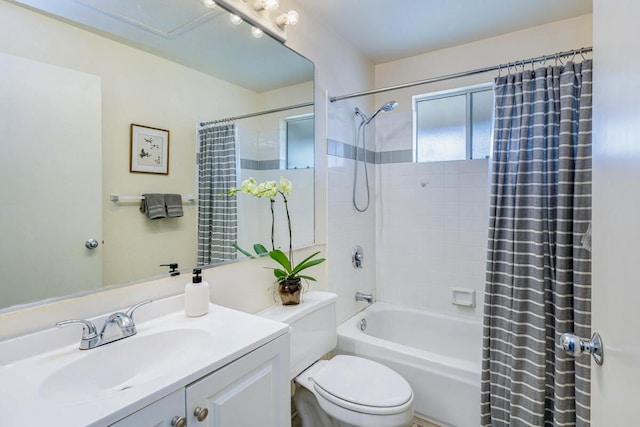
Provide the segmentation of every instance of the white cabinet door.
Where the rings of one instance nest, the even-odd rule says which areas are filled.
[[[185,400],[184,402],[185,390],[182,388],[177,391],[161,399],[142,409],[111,425],[111,427],[172,427],[177,424],[172,422],[173,420],[181,417],[185,417]]]
[[[186,390],[187,422],[190,427],[279,427],[290,426],[289,348],[289,335],[286,334],[212,374],[188,386]],[[195,415],[196,410],[204,408],[208,411],[208,415],[200,422]]]

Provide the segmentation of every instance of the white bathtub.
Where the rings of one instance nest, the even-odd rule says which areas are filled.
[[[338,340],[337,353],[357,355],[377,361],[397,371],[409,381],[415,393],[415,409],[416,415],[444,426],[469,427],[478,426],[480,421],[480,386],[482,327],[481,322],[465,320],[445,315],[404,308],[381,302],[376,302],[338,327]],[[363,318],[368,326],[362,332],[360,326]]]

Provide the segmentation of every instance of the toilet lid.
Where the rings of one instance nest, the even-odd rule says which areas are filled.
[[[363,358],[344,355],[338,355],[325,364],[314,376],[315,388],[323,394],[328,394],[340,400],[352,404],[375,408],[390,408],[402,406],[412,399],[413,393],[410,385],[400,374],[379,363]],[[336,403],[336,399],[330,399]]]

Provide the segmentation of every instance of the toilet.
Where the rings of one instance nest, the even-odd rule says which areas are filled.
[[[295,405],[304,427],[404,427],[410,425],[413,415],[414,394],[408,382],[398,373],[379,363],[356,356],[338,355],[329,360],[320,360],[325,354],[334,349],[337,343],[337,329],[335,312],[336,294],[325,292],[312,291],[304,294],[302,303],[296,306],[272,306],[258,313],[262,317],[288,324],[290,328],[290,377],[297,385],[294,399]]]

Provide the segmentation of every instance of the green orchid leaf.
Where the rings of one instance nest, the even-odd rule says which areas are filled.
[[[295,274],[303,270],[319,264],[325,261],[325,259],[323,258],[315,260],[311,259],[316,256],[321,252],[315,252],[315,253],[309,256],[299,263],[291,272],[291,274]]]
[[[254,258],[256,257],[249,252],[241,248],[235,243],[234,242],[231,246],[239,252],[246,256],[250,258]]]
[[[269,256],[283,267],[288,273],[292,273],[290,262],[288,258],[281,250],[277,249],[276,249],[269,252]]]
[[[310,276],[303,275],[300,275],[296,277],[300,277],[300,278],[312,281],[316,281],[316,279]]]
[[[279,280],[281,280],[287,278],[287,274],[285,271],[278,269],[273,269],[274,271],[274,276]]]
[[[256,253],[259,257],[262,257],[268,255],[269,252],[264,245],[257,243],[253,245],[253,248]]]

